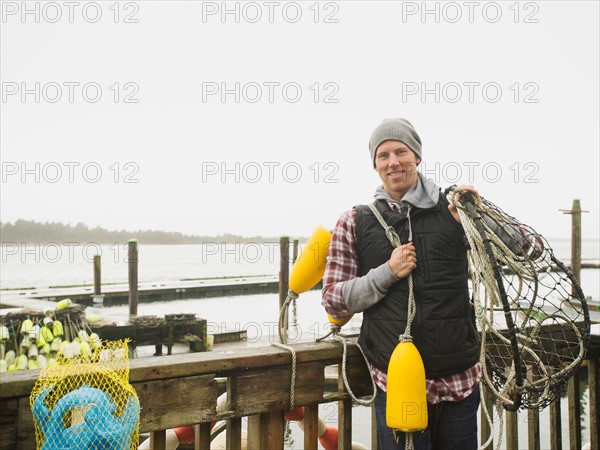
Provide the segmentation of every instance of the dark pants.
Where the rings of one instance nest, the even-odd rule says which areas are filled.
[[[444,402],[434,405],[428,404],[428,426],[425,430],[413,433],[414,450],[474,450],[478,449],[477,422],[477,413],[479,402],[479,387],[461,402]],[[391,428],[386,426],[386,393],[378,388],[375,403],[377,427],[380,450],[405,450],[405,433],[396,432],[397,441]]]

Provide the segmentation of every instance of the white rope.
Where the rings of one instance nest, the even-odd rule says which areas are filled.
[[[414,295],[414,287],[412,273],[410,273],[407,278],[409,293],[407,312],[407,321],[404,333],[399,336],[399,342],[412,342],[413,340],[411,333],[411,326],[416,314],[416,303]],[[369,204],[368,206],[384,229],[386,236],[394,248],[398,248],[402,246],[401,240],[393,227],[387,224],[374,204]],[[414,450],[413,432],[407,432],[405,435],[405,450]],[[410,204],[407,217],[409,228],[409,242],[412,241],[412,226],[410,218]]]
[[[347,376],[347,340],[341,336],[339,336],[337,331],[333,331],[332,339],[342,343],[343,347],[342,366],[342,376],[345,387],[353,402],[363,406],[370,406],[374,402],[376,395],[376,385],[374,380],[371,376],[373,395],[367,399],[361,399],[355,396],[350,386]],[[358,342],[354,343],[360,351],[368,367],[369,371],[371,371],[371,366],[364,352]]]
[[[292,372],[291,376],[290,397],[290,405],[289,410],[293,410],[295,407],[295,394],[296,374],[296,370],[297,366],[296,361],[296,353],[295,349],[291,346],[286,345],[281,343],[276,343],[272,343],[273,346],[287,350],[291,352],[292,358]]]
[[[272,343],[273,346],[290,351],[292,356],[292,369],[290,387],[290,410],[294,409],[295,405],[295,391],[297,364],[296,363],[296,351],[292,346],[288,345],[288,329],[287,331],[289,306],[292,301],[298,298],[298,294],[288,289],[288,294],[280,311],[279,318],[279,333],[280,343]]]
[[[467,191],[456,190],[448,193],[447,198],[456,208],[471,248],[467,255],[471,274],[473,305],[481,334],[481,345],[480,360],[484,382],[496,398],[500,425],[500,435],[497,449],[501,445],[503,434],[503,419],[501,403],[510,406],[516,406],[515,399],[518,395],[543,391],[536,403],[533,398],[529,397],[529,408],[539,407],[551,393],[553,379],[567,375],[582,362],[585,355],[585,343],[578,327],[567,317],[561,314],[545,314],[542,319],[530,320],[524,319],[520,327],[515,327],[517,346],[520,355],[527,355],[538,371],[536,380],[529,380],[525,376],[521,381],[521,386],[517,384],[514,359],[506,376],[506,380],[501,390],[495,387],[488,370],[486,357],[488,336],[493,336],[496,346],[499,343],[511,348],[512,342],[502,334],[494,324],[494,310],[502,306],[499,288],[495,278],[494,269],[483,240],[475,224],[475,220],[466,212],[465,207],[456,198],[456,193],[463,193]],[[496,261],[513,271],[518,280],[512,299],[507,297],[509,301],[514,303],[514,309],[522,309],[518,303],[524,287],[523,280],[531,282],[531,307],[538,296],[540,279],[547,275],[552,263],[550,251],[545,248],[535,262],[543,268],[536,268],[528,255],[517,255],[496,234],[484,220],[479,220],[490,242]],[[572,328],[579,342],[579,354],[570,364],[565,364],[559,372],[553,373],[531,346],[538,344],[538,336],[545,321],[564,322]],[[483,204],[475,207],[477,213],[487,215],[500,224],[510,222],[501,213]],[[492,430],[492,420],[484,407],[485,415]],[[491,441],[492,435],[487,442],[479,448],[485,448]],[[529,336],[525,335],[525,329],[529,327]]]

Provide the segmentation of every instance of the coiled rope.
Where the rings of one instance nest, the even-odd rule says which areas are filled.
[[[279,316],[279,343],[272,343],[273,346],[284,349],[291,352],[292,356],[292,368],[290,392],[290,410],[295,407],[296,362],[296,353],[293,346],[288,345],[288,332],[287,327],[289,319],[289,305],[300,296],[293,291],[288,289],[288,294],[281,308]],[[353,402],[364,406],[368,406],[372,404],[376,395],[376,385],[372,378],[373,394],[369,399],[358,398],[351,389],[347,375],[347,348],[348,340],[339,334],[340,326],[332,325],[330,332],[326,335],[316,340],[319,343],[331,335],[331,339],[341,343],[343,347],[342,364],[342,377],[346,389]],[[364,352],[358,343],[354,342],[361,353],[369,369],[371,368]]]
[[[490,227],[489,220],[499,228],[515,226],[525,230],[532,241],[542,237],[484,199],[479,206],[469,191],[456,189],[448,191],[447,198],[456,208],[469,244],[468,259],[472,285],[472,302],[481,334],[480,363],[482,367],[483,381],[497,399],[497,408],[500,421],[500,435],[497,449],[501,446],[503,430],[502,408],[513,412],[522,407],[537,409],[557,399],[567,380],[581,363],[585,355],[589,336],[589,316],[583,293],[577,281],[563,264],[555,258],[546,241],[543,250],[531,244],[527,250],[515,241],[506,242]],[[559,341],[553,336],[544,336],[542,327],[546,322],[560,326],[567,350],[561,349],[552,341]],[[579,308],[573,304],[565,286],[570,283],[578,293]],[[565,277],[551,277],[550,271],[552,263],[565,273]],[[494,311],[502,307],[504,325],[494,317]],[[482,394],[483,409],[492,430],[492,420],[485,407],[485,398]],[[508,269],[511,278],[503,276],[500,264]],[[573,307],[575,312],[568,314],[563,308],[564,304]],[[568,341],[566,337],[569,330],[573,332],[574,339]],[[485,448],[493,438],[493,433],[481,447]],[[505,280],[510,291],[505,290]],[[537,256],[534,251],[542,251]]]

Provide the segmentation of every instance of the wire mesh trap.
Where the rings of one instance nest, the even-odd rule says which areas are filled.
[[[507,410],[528,409],[541,409],[560,397],[565,390],[568,380],[582,363],[589,344],[590,320],[586,300],[580,285],[568,268],[555,257],[547,240],[529,226],[520,222],[489,201],[483,199],[481,205],[476,205],[473,196],[463,191],[460,200],[456,200],[455,191],[449,191],[448,200],[456,205],[470,246],[468,254],[474,308],[481,334],[481,359],[483,380]]]

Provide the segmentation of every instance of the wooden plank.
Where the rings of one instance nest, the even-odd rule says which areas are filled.
[[[166,450],[166,433],[165,429],[160,431],[150,432],[150,450]]]
[[[505,411],[506,425],[506,446],[507,450],[518,450],[518,412]]]
[[[550,404],[549,412],[550,418],[550,443],[552,449],[562,449],[562,430],[561,411],[561,407],[560,398]]]
[[[540,450],[540,439],[539,416],[539,412],[536,408],[535,410],[527,410],[528,430],[528,450]]]
[[[17,449],[22,449],[27,450],[36,448],[35,430],[33,420],[33,415],[30,407],[29,398],[27,397],[19,399],[18,404],[17,435]]]
[[[581,408],[580,402],[579,375],[579,370],[568,380],[568,390],[569,431],[569,448],[572,450],[577,450],[581,448],[581,420],[580,416]]]
[[[241,439],[242,441],[242,422],[241,418],[233,418],[227,420],[226,443],[226,450],[241,450],[242,446]]]
[[[266,449],[273,450],[283,450],[284,446],[284,427],[285,421],[283,411],[274,410],[264,415],[264,423],[266,438]]]
[[[19,406],[17,398],[0,402],[0,450],[7,450],[16,448],[17,442],[17,422]]]
[[[248,416],[248,436],[247,445],[248,450],[261,450],[265,448],[266,444],[266,439],[265,428],[262,424],[264,423],[265,418],[265,414],[256,414]]]
[[[540,434],[539,413],[539,409],[529,409],[527,412],[528,443],[528,450],[540,450]],[[531,366],[527,366],[527,376],[530,382],[534,381],[533,379],[533,375],[535,368]]]
[[[132,384],[137,392],[142,410],[140,422],[140,432],[157,431],[187,425],[191,425],[199,421],[208,422],[216,418],[217,384],[212,374],[192,377]]]
[[[482,409],[480,415],[481,441],[480,441],[482,446],[485,443],[493,433],[493,431],[483,409],[485,402],[485,409],[492,420],[492,426],[493,424],[494,404],[494,400],[492,391],[483,383],[481,388],[483,401],[481,404]],[[484,450],[491,450],[494,448],[493,443],[493,436],[489,445],[484,448]]]
[[[263,371],[256,370],[240,375],[231,376],[231,379],[237,393],[238,399],[244,399],[237,402],[235,412],[240,415],[247,415],[267,412],[274,409],[289,409],[290,402],[291,367],[281,367]],[[295,405],[303,405],[319,403],[323,401],[324,383],[324,366],[320,363],[303,363],[296,366]]]
[[[319,420],[319,404],[305,406],[304,412],[304,450],[316,450],[318,444]]]
[[[217,373],[224,375],[236,370],[263,369],[274,366],[289,366],[291,362],[291,352],[272,346],[261,347],[243,348],[223,352],[219,351],[178,354],[173,355],[168,358],[159,356],[136,359],[130,362],[130,383]],[[295,344],[298,363],[311,362],[319,362],[325,365],[336,364],[341,361],[342,349],[338,343],[330,342],[317,342]],[[0,380],[2,387],[0,391],[0,398],[23,397],[28,396],[40,374],[39,370],[28,370],[0,374]],[[348,345],[348,358],[362,357],[355,345]],[[354,368],[355,364],[351,359],[349,365]]]
[[[351,398],[349,398],[338,402],[338,449],[343,450],[351,450],[352,442],[352,402]],[[338,369],[338,392],[344,392],[346,391],[343,379],[342,366],[340,363]]]
[[[211,434],[211,422],[204,422],[199,424],[194,425],[194,450],[210,450]]]
[[[599,412],[600,408],[599,399],[600,390],[599,383],[600,383],[599,374],[600,361],[597,359],[592,359],[588,361],[589,410],[590,418],[590,440],[592,449],[596,449],[600,448],[600,416]]]

